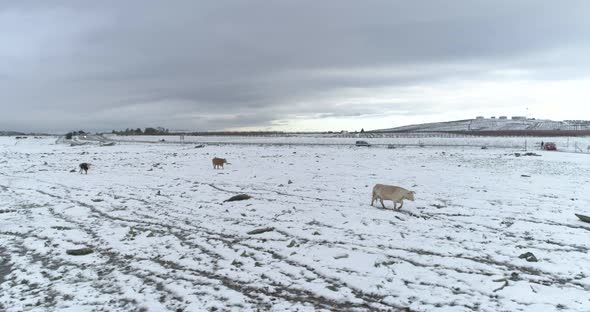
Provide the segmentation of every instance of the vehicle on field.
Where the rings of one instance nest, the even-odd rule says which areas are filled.
[[[557,150],[556,145],[555,143],[551,142],[547,142],[543,144],[543,148],[544,150],[555,151]]]
[[[364,146],[368,147],[371,146],[367,141],[363,141],[359,140],[360,141],[356,141],[355,145],[358,146]]]

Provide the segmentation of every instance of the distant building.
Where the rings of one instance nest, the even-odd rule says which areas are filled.
[[[507,116],[500,116],[499,119],[502,120],[507,120]]]
[[[497,117],[493,116],[490,118],[495,120],[496,118]]]
[[[514,120],[526,120],[526,117],[524,116],[512,116],[511,119]]]
[[[571,124],[590,124],[590,121],[586,120],[564,120],[564,122]]]
[[[485,118],[482,116],[478,116],[477,115],[476,120],[482,120]]]

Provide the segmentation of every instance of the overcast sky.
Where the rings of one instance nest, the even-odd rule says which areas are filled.
[[[303,130],[378,129],[414,123],[470,118],[480,115],[526,115],[539,118],[566,119],[590,119],[590,1],[499,0],[409,1],[280,0],[274,1],[145,1],[10,1],[0,0],[0,130],[59,132],[72,129],[103,130],[152,126],[192,130]]]

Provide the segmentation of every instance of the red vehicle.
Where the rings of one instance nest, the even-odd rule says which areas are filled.
[[[557,150],[555,143],[551,142],[546,142],[548,143],[544,143],[543,148],[545,150],[549,150],[553,151]]]

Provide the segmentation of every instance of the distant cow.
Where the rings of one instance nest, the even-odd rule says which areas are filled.
[[[214,169],[221,168],[223,169],[224,168],[224,164],[226,164],[228,163],[226,159],[218,158],[216,157],[212,159],[212,161]]]
[[[90,165],[89,163],[82,163],[80,165],[79,163],[79,168],[80,168],[79,172],[81,175],[84,171],[85,175],[89,169]]]
[[[385,185],[381,184],[376,184],[373,189],[371,205],[378,199],[383,207],[384,209],[385,207],[383,200],[392,200],[394,203],[394,209],[398,208],[398,210],[402,208],[404,199],[414,201],[414,196],[415,192],[396,186]],[[397,203],[401,203],[400,204],[399,208],[395,207]]]

